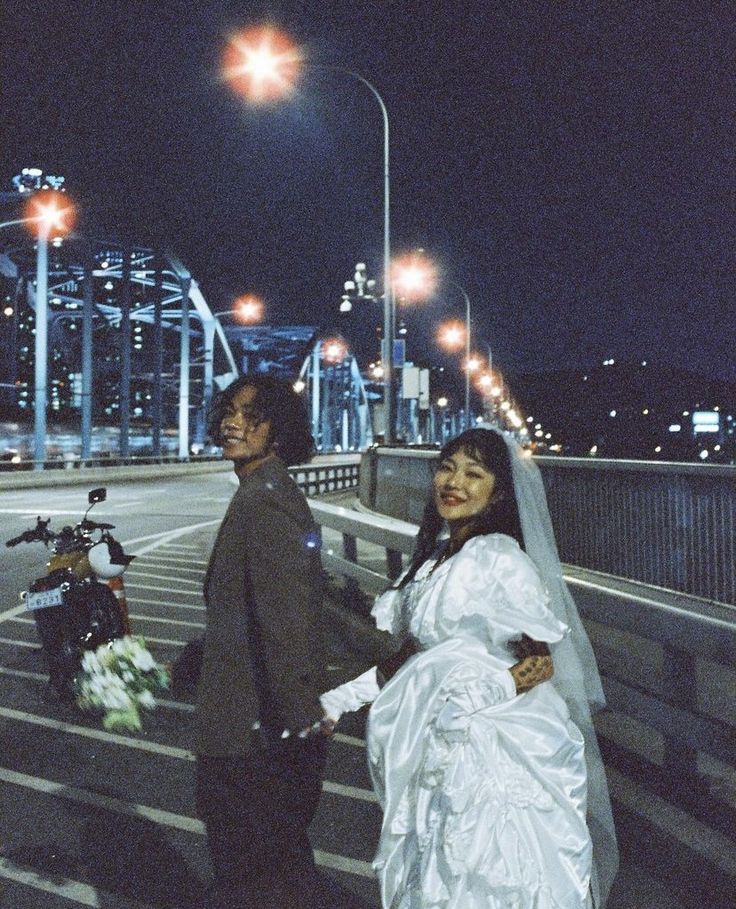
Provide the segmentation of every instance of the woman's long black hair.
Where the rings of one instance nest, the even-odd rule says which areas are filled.
[[[469,429],[449,441],[440,452],[438,463],[460,452],[479,461],[488,470],[494,474],[495,482],[492,500],[486,509],[471,519],[470,534],[464,537],[464,542],[478,534],[501,533],[513,537],[523,549],[524,544],[514,487],[509,453],[506,443],[500,433],[486,429]],[[438,537],[445,523],[437,511],[433,489],[426,504],[409,570],[398,587],[403,587],[411,581],[421,565],[435,554]]]

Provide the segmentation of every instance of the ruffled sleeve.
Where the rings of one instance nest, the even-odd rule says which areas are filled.
[[[474,537],[449,562],[443,593],[443,616],[477,631],[480,623],[494,643],[501,644],[523,633],[536,640],[552,643],[560,640],[568,631],[568,627],[556,618],[548,606],[548,597],[534,564],[511,537],[500,533]]]
[[[391,588],[376,598],[371,613],[375,621],[377,629],[395,635],[400,633],[404,630],[403,601],[403,591]]]

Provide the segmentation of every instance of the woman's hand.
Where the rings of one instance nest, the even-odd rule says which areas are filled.
[[[554,673],[554,666],[548,645],[544,642],[534,640],[523,634],[520,640],[510,642],[511,649],[518,662],[509,669],[516,686],[517,694],[525,693],[539,684],[552,678]]]

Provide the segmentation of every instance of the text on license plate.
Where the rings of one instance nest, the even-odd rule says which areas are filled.
[[[64,602],[61,588],[59,587],[46,591],[32,592],[28,592],[25,599],[25,605],[27,610],[33,610],[60,605]]]

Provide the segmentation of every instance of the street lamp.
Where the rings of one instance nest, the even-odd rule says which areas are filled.
[[[390,190],[389,167],[389,124],[387,110],[380,94],[373,84],[357,72],[343,67],[304,62],[302,51],[285,36],[273,28],[252,28],[230,38],[225,53],[223,76],[244,96],[255,103],[272,102],[293,92],[295,84],[304,68],[342,73],[360,81],[373,95],[380,107],[383,125],[383,172],[384,206],[383,252],[384,268],[384,349],[382,359],[385,371],[384,400],[385,422],[385,441],[389,443],[395,440],[394,365],[394,303],[390,277]]]
[[[48,358],[48,239],[67,232],[73,227],[74,209],[62,193],[54,190],[41,189],[31,195],[25,208],[25,217],[0,223],[0,228],[23,224],[35,228],[37,239],[34,364],[34,470],[43,470],[46,452],[46,410],[47,406]]]

